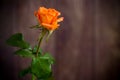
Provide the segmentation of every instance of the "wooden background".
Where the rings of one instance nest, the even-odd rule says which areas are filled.
[[[37,23],[36,19],[34,15],[34,11],[38,9],[40,6],[51,7],[61,11],[63,17],[64,16],[65,18],[63,23],[62,21],[60,28],[54,32],[49,41],[47,44],[44,42],[42,43],[42,47],[44,50],[52,53],[56,60],[56,64],[53,67],[54,72],[55,80],[120,80],[120,5],[119,0],[1,0],[0,3],[0,58],[0,80],[30,80],[30,75],[28,75],[23,78],[18,78],[18,72],[28,66],[30,62],[30,59],[24,59],[20,57],[13,55],[13,51],[14,52],[16,48],[12,48],[6,45],[5,40],[12,34],[18,32],[20,32],[24,34],[26,40],[30,42],[33,46],[37,43],[36,41],[40,31],[29,29],[29,27],[36,24]]]

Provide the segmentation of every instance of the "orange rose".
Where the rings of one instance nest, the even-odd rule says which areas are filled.
[[[58,17],[60,14],[60,12],[54,9],[48,8],[50,9],[48,9],[44,7],[40,7],[36,13],[35,11],[35,16],[37,17],[40,24],[45,28],[49,30],[56,30],[54,29],[58,28],[59,24],[57,23],[63,21],[63,17],[59,18]]]

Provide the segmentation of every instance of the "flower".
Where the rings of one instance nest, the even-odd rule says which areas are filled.
[[[61,13],[58,11],[54,9],[50,8],[48,8],[48,9],[44,7],[40,7],[38,10],[38,11],[35,12],[35,16],[37,17],[38,21],[40,24],[41,25],[45,28],[50,31],[51,29],[52,31],[55,30],[57,28],[59,27],[57,26],[61,26],[57,23],[63,21],[63,17],[59,18],[57,17],[60,16]]]

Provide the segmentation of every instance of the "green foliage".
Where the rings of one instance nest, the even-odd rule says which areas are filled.
[[[50,53],[45,53],[44,55],[40,57],[40,58],[48,60],[49,64],[53,64],[55,61],[53,57],[52,57]]]
[[[19,75],[19,77],[22,77],[29,73],[32,75],[32,80],[54,80],[52,76],[52,71],[51,67],[54,62],[54,58],[49,54],[51,53],[44,53],[43,55],[43,52],[41,48],[39,50],[38,48],[38,46],[34,46],[32,49],[30,46],[26,41],[25,42],[23,36],[21,33],[17,33],[13,35],[7,40],[7,44],[8,44],[15,47],[17,47],[21,48],[14,52],[14,53],[19,56],[24,57],[30,57],[32,60],[31,65],[27,68],[21,71]],[[38,49],[39,51],[38,50],[38,54],[36,57],[36,53]]]
[[[13,35],[7,40],[7,44],[15,47],[24,48],[29,48],[30,47],[29,43],[25,42],[22,34],[21,33],[17,33]]]
[[[29,73],[31,73],[31,68],[29,67],[23,70],[19,73],[19,77],[22,77]]]
[[[51,76],[45,79],[43,80],[54,80],[54,78],[55,77]]]
[[[36,53],[38,46],[36,45],[33,49],[33,51],[32,49],[33,54],[37,54]],[[38,52],[39,56],[42,55],[43,52],[41,48],[40,48]]]
[[[46,54],[45,55],[33,58],[33,60],[31,66],[32,71],[31,71],[35,76],[36,74],[37,78],[44,79],[44,78],[48,78],[51,74],[52,73],[51,66],[52,65],[54,60],[50,55]]]
[[[23,57],[33,57],[35,56],[31,53],[33,52],[28,49],[20,49],[16,51],[15,54],[20,56]]]
[[[40,80],[54,80],[54,77],[52,75],[47,78],[41,79],[37,79]]]
[[[32,80],[36,80],[36,76],[32,74]]]

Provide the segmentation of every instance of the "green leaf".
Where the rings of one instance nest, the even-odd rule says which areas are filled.
[[[36,80],[36,76],[32,74],[32,80]]]
[[[49,77],[41,79],[37,79],[40,80],[54,80],[54,78],[51,74]]]
[[[19,73],[19,77],[22,77],[29,73],[31,73],[31,68],[29,67],[23,70]]]
[[[31,46],[26,42],[24,41],[23,36],[21,33],[17,33],[13,35],[6,41],[8,45],[10,45],[16,47],[25,48],[29,48]]]
[[[31,67],[32,69],[32,73],[38,78],[42,79],[48,77],[51,73],[51,65],[48,61],[48,60],[43,58],[37,57],[35,58],[33,58]]]
[[[46,79],[44,80],[54,80],[54,78],[55,77],[51,76]]]
[[[53,64],[55,61],[51,54],[50,53],[46,53],[42,56],[39,57],[42,59],[44,59],[49,60],[47,61],[51,64]]]
[[[35,56],[31,53],[33,52],[28,49],[21,49],[17,51],[16,50],[15,54],[23,57],[33,57]]]

